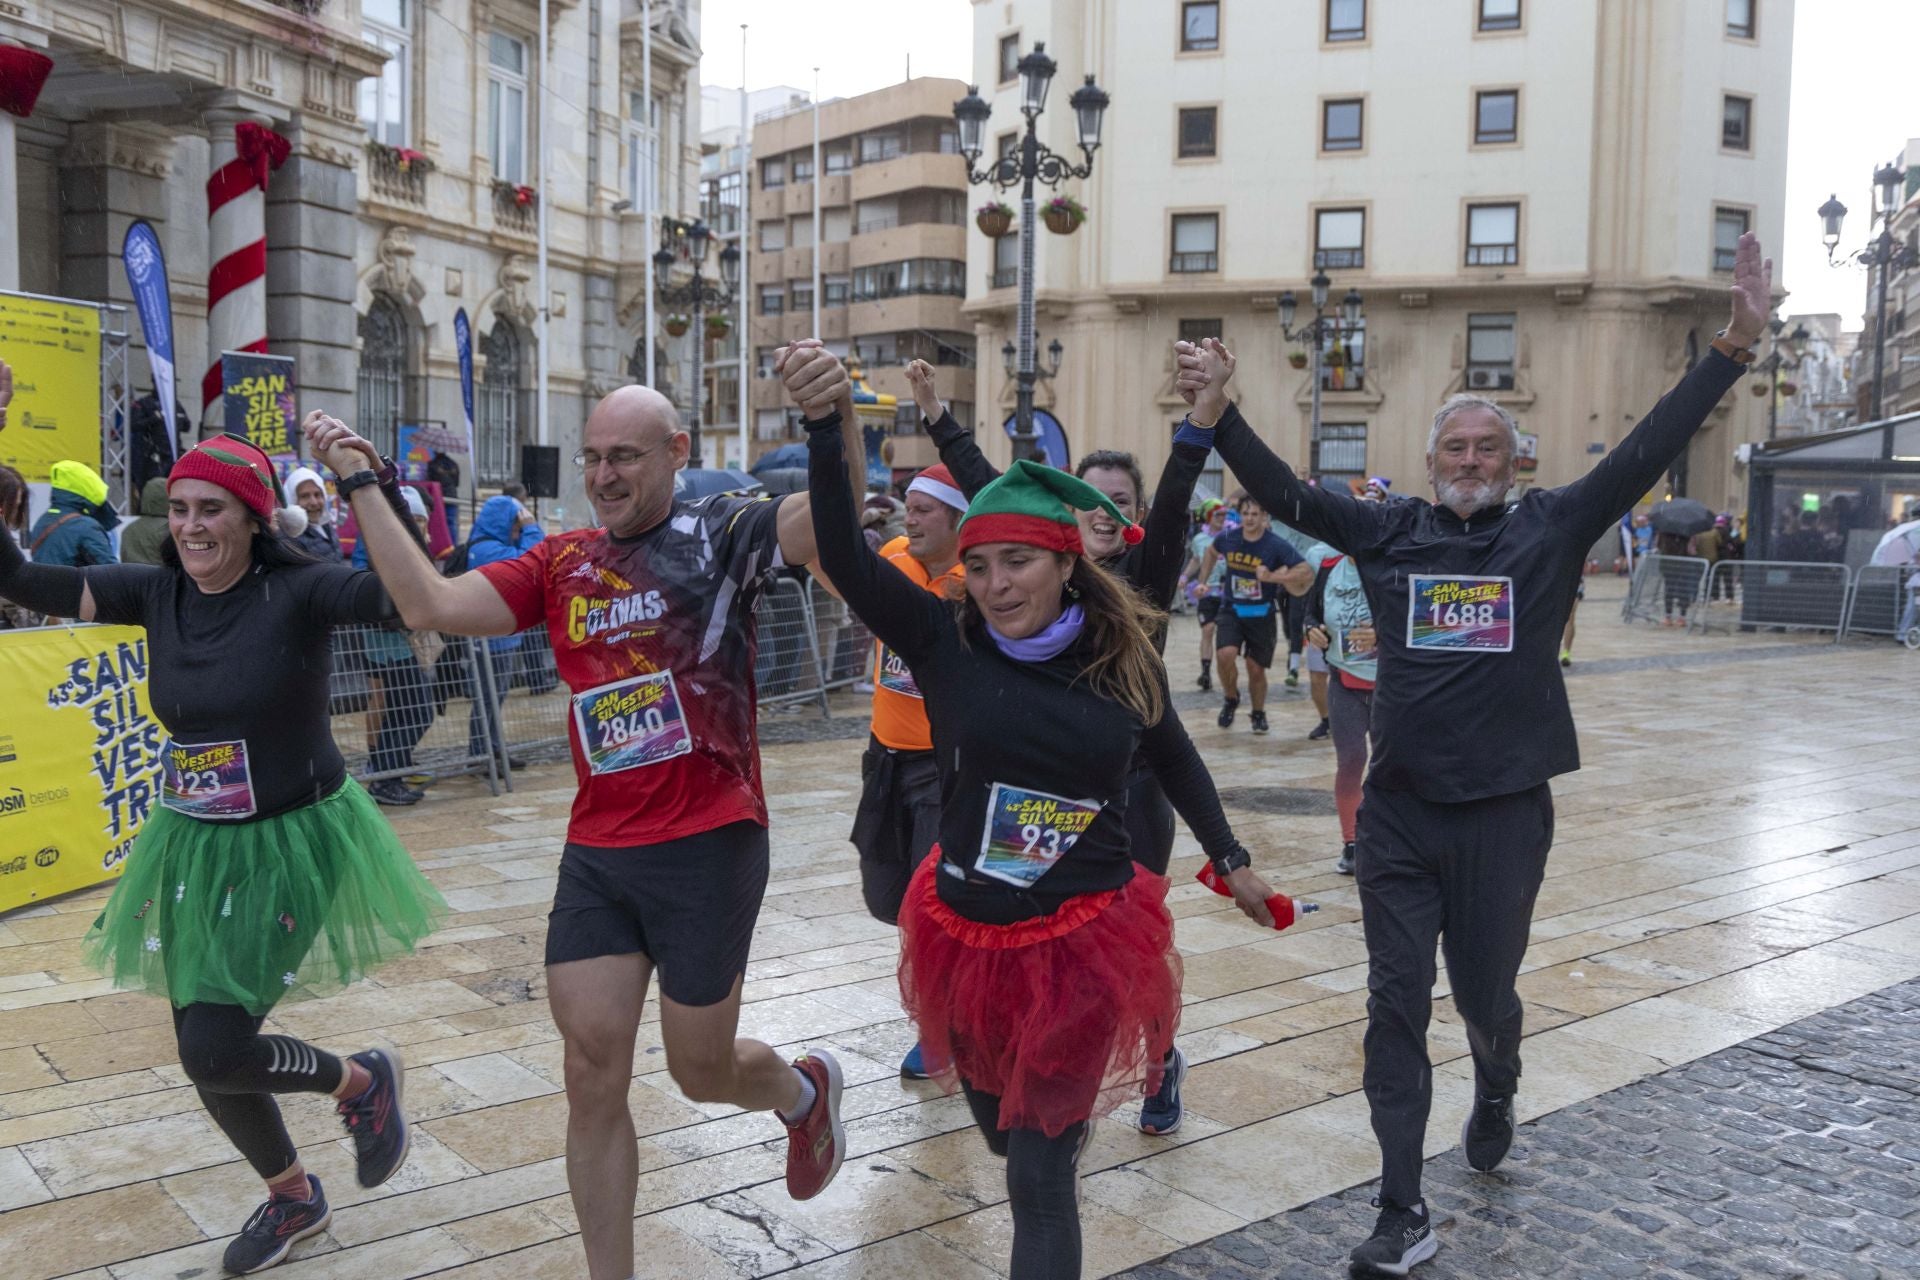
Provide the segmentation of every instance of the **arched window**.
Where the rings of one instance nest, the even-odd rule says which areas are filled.
[[[653,345],[654,373],[652,378],[646,377],[643,356],[645,344],[643,340],[637,340],[627,362],[627,375],[632,382],[655,388],[672,399],[674,395],[671,379],[671,363],[663,341],[656,339]]]
[[[410,337],[406,318],[394,301],[376,294],[366,315],[358,321],[358,335],[361,343],[357,379],[358,429],[388,457],[397,452],[397,426],[407,416],[406,394]]]
[[[518,467],[517,454],[523,390],[521,339],[510,323],[496,318],[490,332],[480,340],[480,354],[484,363],[476,398],[476,473],[481,482],[497,484],[516,478]]]

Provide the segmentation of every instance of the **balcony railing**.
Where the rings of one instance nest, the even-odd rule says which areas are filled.
[[[1218,252],[1175,252],[1171,257],[1169,270],[1173,273],[1202,273],[1218,271]]]
[[[531,237],[537,233],[539,193],[530,186],[505,182],[496,179],[493,184],[495,223],[497,229]]]
[[[1480,266],[1516,265],[1518,258],[1518,248],[1516,244],[1490,244],[1488,245],[1468,245],[1466,252],[1466,266]]]
[[[1014,287],[1018,281],[1018,267],[995,269],[991,274],[989,283],[991,288],[996,289]]]
[[[365,149],[370,192],[374,198],[389,203],[415,207],[424,207],[427,175],[435,166],[424,154],[409,148],[397,148],[369,140]]]

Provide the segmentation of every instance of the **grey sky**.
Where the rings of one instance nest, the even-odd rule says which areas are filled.
[[[1865,304],[1865,274],[1857,269],[1827,267],[1815,210],[1835,191],[1851,211],[1841,249],[1858,249],[1866,240],[1871,203],[1868,190],[1872,169],[1895,156],[1909,138],[1920,138],[1920,92],[1913,87],[1912,60],[1920,51],[1920,4],[1913,0],[1798,0],[1796,18],[1784,244],[1766,246],[1778,263],[1776,282],[1792,292],[1785,309],[1796,312],[1838,311],[1855,328]],[[970,79],[972,4],[961,0],[703,0],[704,80],[721,85],[740,84],[740,23],[749,22],[748,79],[755,88],[785,83],[809,90],[818,64],[822,97],[852,96],[902,79],[910,56],[913,74]],[[1762,0],[1761,22],[1777,3]]]

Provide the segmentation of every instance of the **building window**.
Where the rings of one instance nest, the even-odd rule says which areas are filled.
[[[1006,84],[1015,81],[1018,77],[1018,64],[1021,56],[1019,33],[1000,37],[998,50],[999,83]]]
[[[795,280],[788,283],[788,300],[792,314],[811,313],[813,306],[813,290],[810,278],[805,280]]]
[[[493,31],[489,37],[488,120],[489,154],[494,176],[501,181],[518,184],[526,181],[527,112],[527,49],[524,41]]]
[[[408,0],[364,0],[362,7],[363,41],[386,51],[390,56],[378,77],[359,81],[359,113],[372,141],[396,148],[406,146],[410,138],[409,119],[411,76],[411,12]]]
[[[1360,99],[1340,99],[1323,101],[1323,123],[1321,151],[1357,151],[1363,148],[1364,101]]]
[[[764,252],[774,252],[786,249],[786,223],[782,220],[770,220],[759,223],[758,248]]]
[[[397,426],[407,415],[405,396],[409,343],[408,325],[402,311],[388,298],[376,293],[366,315],[358,323],[360,350],[357,374],[358,425],[367,439],[388,455],[397,454]]]
[[[989,283],[990,288],[1007,288],[1017,286],[1020,260],[1020,236],[1017,231],[997,238],[994,243],[994,258],[992,272]]]
[[[840,243],[849,240],[853,234],[852,210],[844,205],[823,210],[821,237],[823,243]]]
[[[1365,267],[1364,245],[1366,213],[1364,209],[1321,209],[1316,212],[1314,266],[1318,269],[1360,269]]]
[[[1722,207],[1716,209],[1713,264],[1715,272],[1731,272],[1734,268],[1739,238],[1749,230],[1750,214],[1746,210]]]
[[[1325,41],[1330,42],[1360,41],[1366,39],[1366,0],[1326,0],[1326,20]]]
[[[901,137],[894,133],[875,133],[862,135],[859,139],[859,164],[877,163],[895,158],[904,153]]]
[[[1223,333],[1222,321],[1218,318],[1204,318],[1200,319],[1182,319],[1178,321],[1177,336],[1181,342],[1198,343],[1208,338],[1220,338]]]
[[[1478,13],[1478,30],[1483,31],[1498,31],[1519,30],[1522,24],[1521,11],[1522,0],[1479,0]]]
[[[791,176],[793,181],[797,183],[813,181],[814,169],[811,154],[802,154],[794,159],[791,166]]]
[[[1469,391],[1511,390],[1514,384],[1514,366],[1516,350],[1516,316],[1511,313],[1497,314],[1469,314],[1468,319],[1465,384]]]
[[[1343,323],[1327,326],[1322,336],[1320,359],[1320,380],[1323,391],[1359,391],[1364,389],[1365,371],[1365,318],[1351,327]]]
[[[823,277],[822,283],[823,291],[823,308],[845,307],[849,304],[851,288],[850,277],[846,275],[831,275]]]
[[[777,317],[785,313],[785,284],[762,284],[758,290],[758,313],[766,317]]]
[[[1205,273],[1218,271],[1218,213],[1178,214],[1172,216],[1172,249],[1169,268],[1171,273]]]
[[[1219,4],[1213,0],[1192,0],[1182,5],[1182,23],[1181,52],[1215,51],[1219,49]]]
[[[935,259],[912,259],[857,268],[852,274],[852,299],[861,302],[916,295],[965,296],[965,263],[957,260]]]
[[[652,211],[654,194],[657,189],[658,151],[656,142],[661,103],[657,94],[650,105],[643,94],[633,91],[629,96],[628,119],[624,129],[624,159],[626,170],[626,196],[635,212],[644,213]],[[735,224],[737,230],[739,174],[731,174]],[[723,191],[721,198],[724,204],[726,196]]]
[[[1366,475],[1366,453],[1367,425],[1363,423],[1322,422],[1312,444],[1311,471],[1326,486],[1326,481],[1356,479]]]
[[[755,351],[755,364],[757,377],[769,378],[774,376],[777,354],[780,348],[776,347],[757,347]]]
[[[1756,31],[1756,12],[1758,0],[1727,0],[1726,11],[1726,33],[1730,36],[1747,39],[1754,39]]]
[[[1517,142],[1518,90],[1506,89],[1476,93],[1475,126],[1475,143],[1485,145]]]
[[[763,191],[784,187],[786,180],[786,163],[784,157],[764,159],[760,167],[760,184]]]
[[[479,344],[484,367],[476,397],[476,478],[483,483],[501,483],[514,478],[518,470],[519,425],[523,392],[523,360],[519,335],[509,323],[497,317],[490,331]]]
[[[1752,98],[1730,94],[1723,97],[1722,147],[1742,151],[1751,151]]]
[[[851,148],[842,146],[826,149],[824,162],[826,174],[831,175],[849,173],[853,165],[853,154]]]
[[[1217,154],[1217,107],[1204,107],[1180,108],[1178,112],[1178,158],[1211,158]]]
[[[741,225],[743,176],[738,170],[721,173],[717,178],[709,180],[703,215],[712,229],[722,236],[730,238],[738,233]],[[636,202],[635,209],[644,208]]]
[[[1510,266],[1518,263],[1518,230],[1519,208],[1517,202],[1468,206],[1466,266]]]

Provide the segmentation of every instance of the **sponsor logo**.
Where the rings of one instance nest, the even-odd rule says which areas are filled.
[[[0,793],[0,817],[8,817],[25,811],[30,806],[26,795],[17,786]]]
[[[59,859],[61,853],[56,846],[48,846],[39,850],[34,859],[36,865],[42,868],[52,867]]]
[[[665,603],[659,590],[652,590],[640,594],[609,598],[578,596],[568,599],[568,638],[576,643],[639,623],[657,621],[665,613]]]
[[[17,761],[18,757],[14,742],[10,735],[0,735],[0,764],[13,763]]]

